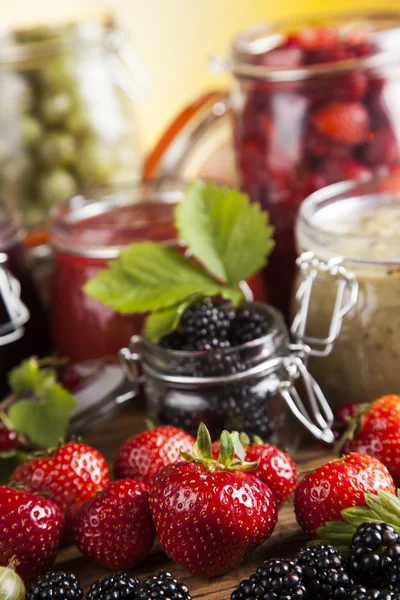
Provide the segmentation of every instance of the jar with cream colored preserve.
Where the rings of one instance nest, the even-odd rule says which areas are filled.
[[[309,366],[311,373],[316,376],[332,408],[345,401],[368,402],[386,394],[397,393],[400,387],[399,361],[400,357],[400,174],[376,178],[364,182],[344,182],[329,186],[311,195],[301,206],[296,229],[297,248],[300,255],[298,261],[297,302],[302,308],[293,322],[292,333],[296,339],[309,344],[312,350]],[[350,300],[354,305],[342,322],[343,309]]]

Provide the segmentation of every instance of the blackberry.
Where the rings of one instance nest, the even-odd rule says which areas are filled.
[[[354,585],[350,590],[348,595],[347,600],[400,600],[400,594],[389,591],[380,591],[376,588],[372,588],[367,590],[364,586],[360,585]]]
[[[179,324],[179,331],[185,336],[185,350],[209,350],[217,348],[227,348],[231,345],[228,339],[228,332],[230,325],[235,313],[233,308],[215,304],[209,297],[204,300],[193,304],[184,312]]]
[[[247,308],[245,308],[238,311],[231,323],[229,331],[229,340],[232,346],[237,346],[262,337],[268,333],[269,325],[267,318],[262,314]]]
[[[307,593],[302,581],[302,568],[293,561],[281,559],[271,559],[262,566],[248,579],[242,581],[236,590],[231,593],[231,600],[254,600],[258,599],[263,600],[301,600],[307,598]]]
[[[134,599],[137,600],[163,599],[164,600],[191,600],[191,598],[188,587],[184,584],[179,583],[177,579],[170,573],[161,571],[157,575],[151,576],[145,579]]]
[[[91,584],[87,596],[87,600],[133,600],[136,596],[139,590],[140,584],[139,580],[135,577],[130,576],[124,572],[119,572],[97,581]]]
[[[367,522],[361,524],[357,529],[351,540],[348,563],[350,571],[359,582],[368,587],[379,586],[384,580],[386,572],[390,566],[395,562],[400,553],[399,542],[399,536],[396,532],[393,527],[385,523],[373,523]]]
[[[327,544],[319,544],[301,549],[297,557],[297,561],[303,570],[303,582],[309,596],[316,600],[330,599],[337,600],[346,600],[348,591],[353,584],[353,582],[347,571],[345,559],[331,546]]]
[[[31,586],[26,596],[27,600],[82,600],[83,594],[78,578],[72,573],[52,571],[38,578],[36,582]]]
[[[400,592],[400,543],[395,543],[390,547],[386,550],[385,554],[386,564],[385,583],[391,591]]]
[[[368,590],[363,586],[358,584],[349,589],[347,600],[380,600],[381,597],[379,589],[373,588]]]
[[[183,350],[185,346],[186,340],[185,336],[181,333],[176,331],[171,332],[171,333],[164,336],[160,338],[158,344],[163,348],[174,350]]]
[[[227,385],[224,390],[224,394],[216,394],[213,400],[214,411],[221,425],[221,429],[244,431],[251,437],[257,435],[263,439],[268,440],[270,437],[273,429],[268,410],[268,393],[264,390],[258,390],[256,382],[253,387],[249,382]]]

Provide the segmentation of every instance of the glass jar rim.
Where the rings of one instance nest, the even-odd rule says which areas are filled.
[[[147,204],[158,204],[173,205],[181,200],[188,183],[181,179],[170,177],[161,177],[144,181],[138,180],[106,186],[99,186],[86,189],[50,209],[50,240],[53,248],[66,253],[90,258],[107,259],[117,258],[121,250],[126,244],[99,245],[88,243],[75,244],[71,247],[70,237],[75,225],[86,220],[85,230],[94,232],[111,228],[111,224],[99,223],[90,220],[122,208]],[[161,242],[166,245],[176,244],[178,240],[174,238]],[[129,224],[129,228],[132,232],[138,231],[141,225]],[[117,223],[114,229],[127,228],[126,224]]]
[[[308,17],[297,17],[285,20],[267,21],[249,27],[237,35],[232,42],[230,55],[223,67],[239,79],[262,80],[276,82],[287,82],[298,81],[344,73],[360,68],[369,69],[378,69],[391,64],[394,58],[400,58],[400,13],[396,11],[357,11],[351,10],[316,14]],[[327,63],[319,63],[311,65],[295,67],[272,67],[250,64],[243,58],[266,52],[278,47],[282,41],[283,35],[278,30],[284,28],[297,26],[301,24],[310,26],[320,23],[329,23],[330,20],[342,22],[348,25],[357,21],[368,23],[383,22],[393,25],[384,30],[399,29],[397,42],[389,49],[381,49],[370,56],[353,58]],[[254,40],[255,35],[259,38]]]
[[[344,262],[356,265],[373,265],[380,266],[400,264],[400,236],[395,234],[382,236],[376,233],[359,233],[344,229],[330,227],[326,224],[338,223],[339,218],[345,219],[358,218],[370,215],[375,208],[388,207],[398,207],[400,213],[400,173],[385,175],[377,175],[364,180],[352,180],[339,182],[325,187],[313,193],[304,200],[300,207],[296,223],[296,239],[306,251],[308,244],[302,244],[301,239],[312,240],[317,247],[315,252],[318,256],[318,246],[325,253],[334,256],[339,256],[336,252],[329,252],[328,243],[337,243],[342,246],[346,240],[365,248],[373,246],[383,241],[393,252],[394,258],[378,258],[349,255],[340,253],[340,257]],[[345,225],[344,219],[341,225]]]
[[[281,333],[284,326],[282,315],[274,306],[260,302],[251,302],[252,307],[266,315],[269,321],[270,326],[268,331],[264,336],[237,346],[233,346],[226,348],[218,348],[214,350],[205,350],[191,351],[177,350],[163,347],[153,342],[143,333],[141,337],[141,344],[145,351],[149,353],[154,354],[162,359],[176,359],[210,357],[210,352],[225,357],[235,354],[241,351],[252,350],[265,347],[267,342],[271,342],[270,347],[272,348],[274,339]]]
[[[9,44],[5,41],[0,45],[0,67],[14,64],[23,63],[28,60],[35,59],[50,58],[70,51],[80,52],[84,50],[97,47],[101,48],[109,46],[109,50],[116,50],[122,42],[117,36],[112,36],[113,33],[117,31],[110,18],[101,20],[93,19],[72,23],[67,23],[60,27],[60,33],[58,37],[28,42],[14,42],[11,40]],[[70,32],[66,27],[71,26]]]

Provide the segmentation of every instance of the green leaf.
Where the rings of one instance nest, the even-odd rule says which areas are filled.
[[[246,454],[244,446],[245,442],[246,434],[241,433],[240,436],[237,431],[233,431],[231,434],[232,441],[234,446],[234,452],[237,457],[242,461],[246,460],[245,459],[245,454]]]
[[[198,450],[202,458],[209,460],[212,459],[212,443],[210,435],[208,430],[204,423],[201,423],[199,427],[195,446],[197,445]]]
[[[362,523],[367,522],[375,522],[376,518],[373,514],[370,509],[366,508],[358,507],[350,507],[352,508],[344,509],[341,513],[346,522],[350,524],[356,528]]]
[[[101,270],[90,280],[84,286],[85,293],[122,314],[158,311],[177,306],[189,298],[197,295],[206,296],[213,296],[221,294],[225,297],[233,299],[236,304],[243,300],[243,293],[238,289],[228,289],[220,284],[207,274],[197,265],[186,258],[175,249],[167,248],[152,242],[146,242],[138,244],[132,244],[122,251],[120,257],[110,262],[107,269]],[[172,322],[172,314],[162,316],[156,326],[150,325],[153,330],[162,325],[166,332],[166,322]]]
[[[175,329],[178,325],[181,317],[186,308],[191,304],[191,299],[174,307],[152,313],[147,317],[145,327],[145,332],[148,338],[153,341],[157,341],[161,337],[166,335]]]
[[[220,439],[220,455],[217,461],[228,467],[232,464],[235,452],[234,444],[230,434],[228,431],[224,430],[221,434]]]
[[[9,382],[12,392],[19,395],[23,395],[32,394],[40,397],[45,389],[55,384],[56,380],[56,372],[52,369],[40,369],[37,357],[31,357],[10,371],[8,377]]]
[[[266,264],[267,258],[274,246],[272,239],[273,229],[268,224],[268,213],[262,212],[258,204],[251,204],[247,196],[238,191],[215,185],[195,182],[186,191],[184,201],[176,207],[176,224],[180,237],[198,260],[218,279],[235,287],[240,281],[245,280],[258,271]]]
[[[70,394],[60,384],[55,384],[52,386],[48,386],[43,389],[43,394],[40,402],[36,402],[30,399],[22,399],[15,402],[8,409],[8,417],[16,431],[29,437],[32,442],[37,445],[44,448],[51,447],[57,445],[59,441],[64,439],[68,428],[70,416],[77,406],[77,400]]]

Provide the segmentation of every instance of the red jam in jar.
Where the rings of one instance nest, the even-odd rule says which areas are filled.
[[[43,305],[37,288],[32,276],[32,267],[28,255],[23,246],[25,234],[21,227],[19,217],[7,206],[0,202],[0,401],[7,391],[7,373],[24,359],[32,355],[45,356],[50,352],[50,346],[47,321]],[[28,310],[30,318],[19,320],[19,304],[20,300]]]
[[[51,316],[53,337],[56,349],[62,355],[76,361],[97,358],[115,357],[120,349],[128,344],[131,336],[140,333],[143,325],[143,314],[121,315],[83,293],[83,285],[101,269],[105,268],[110,260],[119,256],[121,248],[133,242],[154,241],[177,247],[176,234],[173,224],[174,206],[183,198],[183,188],[176,184],[172,187],[164,183],[149,182],[137,187],[121,187],[110,190],[100,188],[85,196],[79,194],[53,211],[51,226],[51,238],[54,255],[54,267],[52,285],[52,301]],[[263,278],[256,275],[249,284],[256,299],[265,300]]]
[[[268,211],[276,232],[276,246],[267,268],[268,299],[287,315],[291,289],[295,271],[294,225],[300,203],[312,192],[327,185],[344,180],[370,177],[374,173],[387,173],[400,163],[400,15],[390,13],[386,15],[371,14],[337,17],[324,25],[296,23],[261,24],[247,30],[234,40],[231,58],[231,68],[236,80],[232,95],[237,166],[241,187]]]

